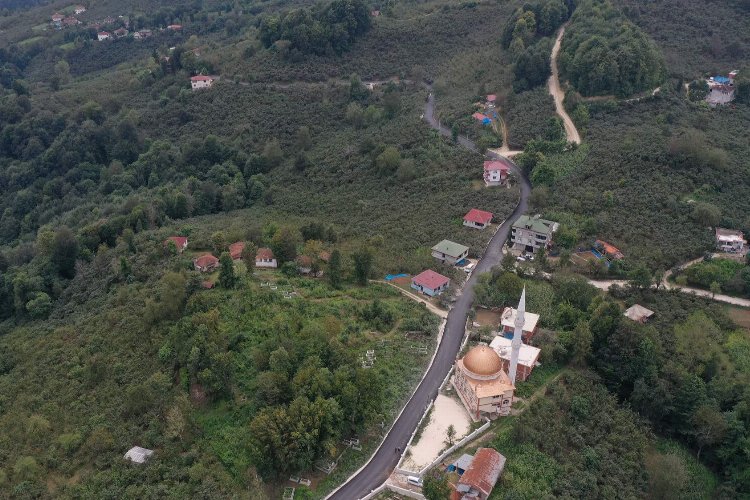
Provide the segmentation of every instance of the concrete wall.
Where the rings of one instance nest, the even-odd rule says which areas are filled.
[[[491,421],[486,421],[483,425],[462,439],[444,452],[434,461],[419,472],[419,476],[422,477],[427,471],[441,463],[445,458],[455,451],[488,429],[491,424]]]

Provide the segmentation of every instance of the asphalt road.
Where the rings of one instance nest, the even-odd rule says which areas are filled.
[[[397,465],[400,457],[395,448],[405,449],[412,434],[429,402],[435,399],[440,385],[455,361],[464,335],[467,316],[474,299],[474,289],[479,274],[486,272],[499,263],[502,258],[502,247],[508,237],[512,223],[521,215],[527,211],[531,186],[524,174],[509,160],[495,153],[489,152],[487,157],[507,162],[521,179],[519,203],[493,237],[484,254],[448,314],[443,337],[434,360],[427,373],[370,462],[346,483],[328,497],[332,500],[352,500],[361,498],[385,482]],[[451,131],[447,127],[439,126],[434,114],[435,103],[434,96],[431,92],[425,106],[424,119],[444,136],[451,137]],[[475,152],[479,151],[477,146],[466,137],[459,137],[458,142],[464,147]]]

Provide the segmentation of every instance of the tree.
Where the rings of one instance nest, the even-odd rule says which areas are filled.
[[[714,226],[718,225],[721,219],[721,212],[719,208],[714,205],[704,202],[697,202],[694,206],[692,213],[692,218],[697,222],[705,226]]]
[[[312,139],[309,127],[307,126],[302,126],[298,129],[296,137],[295,146],[300,150],[308,150],[312,145]]]
[[[653,453],[646,456],[645,460],[646,468],[649,474],[649,498],[656,500],[668,500],[677,497],[682,497],[681,493],[685,487],[689,482],[689,477],[682,459],[678,456],[674,454],[667,454]]]
[[[26,303],[26,309],[29,315],[33,319],[43,319],[47,317],[51,311],[53,306],[50,296],[44,292],[36,292],[31,300]]]
[[[258,250],[256,245],[250,242],[247,242],[244,247],[241,254],[241,258],[245,265],[248,273],[251,274],[254,268],[257,251]]]
[[[274,138],[266,143],[263,150],[263,156],[267,162],[271,167],[275,167],[279,165],[283,158],[283,152],[280,145],[279,140]]]
[[[370,275],[373,262],[373,256],[372,251],[368,248],[361,248],[352,255],[352,258],[354,262],[354,275],[356,283],[362,286],[366,286]]]
[[[449,498],[452,490],[445,474],[436,468],[426,474],[423,480],[422,493],[427,500],[445,500]]]
[[[629,278],[631,286],[641,289],[646,289],[650,288],[653,281],[651,273],[645,265],[641,265],[629,273]]]
[[[68,227],[64,226],[55,233],[52,243],[51,256],[51,261],[61,276],[68,278],[72,278],[75,274],[75,263],[78,255],[79,249],[78,243],[72,231]]]
[[[234,271],[234,264],[232,259],[228,252],[225,252],[221,254],[219,261],[220,261],[219,283],[221,287],[230,289],[235,287],[237,280]]]
[[[342,276],[342,269],[341,256],[340,251],[336,249],[332,251],[328,264],[328,270],[327,275],[329,283],[332,287],[337,289],[341,286]]]
[[[570,346],[571,360],[576,366],[585,367],[589,358],[590,358],[592,351],[593,336],[587,322],[583,321],[579,321],[571,337],[572,345]]]
[[[211,236],[211,242],[214,253],[220,254],[224,252],[227,247],[225,234],[221,231],[215,231]]]
[[[300,242],[300,233],[295,229],[286,226],[277,230],[271,239],[271,248],[276,258],[280,264],[292,261],[297,257],[297,247]]]
[[[401,164],[401,156],[398,150],[393,146],[388,146],[383,151],[375,160],[375,165],[380,175],[388,175],[393,173],[398,169]]]
[[[710,290],[712,294],[712,298],[715,298],[716,294],[720,294],[722,290],[721,286],[717,281],[713,281],[710,285]]]
[[[727,424],[722,414],[714,408],[706,405],[701,405],[695,412],[691,420],[694,430],[695,437],[699,447],[697,453],[697,459],[700,460],[700,456],[702,451],[705,446],[712,446],[720,443],[723,439],[727,429]]]
[[[456,430],[453,424],[450,424],[446,430],[446,443],[450,448],[454,445],[456,434]]]

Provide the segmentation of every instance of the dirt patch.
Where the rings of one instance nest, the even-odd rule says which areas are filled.
[[[402,277],[400,278],[394,278],[391,282],[400,286],[410,287],[411,285],[411,277]]]
[[[750,332],[750,310],[742,308],[736,307],[727,307],[726,309],[729,316],[737,325]]]
[[[478,323],[481,326],[487,326],[496,327],[500,324],[502,316],[502,311],[498,310],[493,310],[482,308],[477,308],[475,317],[474,322]]]

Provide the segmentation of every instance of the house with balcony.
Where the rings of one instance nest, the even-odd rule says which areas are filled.
[[[730,253],[741,253],[746,250],[747,242],[744,236],[743,232],[724,228],[716,228],[715,233],[716,246],[718,250]]]
[[[492,160],[488,161],[484,161],[484,172],[483,179],[487,187],[496,186],[503,186],[508,184],[508,176],[510,169],[509,163],[498,160]]]
[[[432,256],[437,259],[443,262],[454,265],[463,263],[464,259],[467,259],[469,248],[463,245],[447,240],[442,240],[441,242],[432,247]]]
[[[533,253],[540,249],[548,250],[551,247],[553,235],[559,227],[559,223],[539,218],[539,215],[531,217],[527,215],[522,215],[512,224],[511,239],[513,249],[522,252]]]

